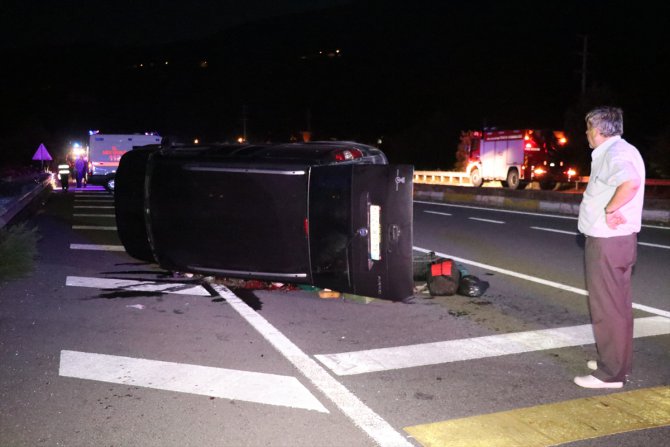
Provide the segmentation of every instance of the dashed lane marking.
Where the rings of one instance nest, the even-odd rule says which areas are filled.
[[[102,217],[111,218],[116,217],[115,214],[98,214],[80,213],[74,213],[73,216],[76,217]]]
[[[670,425],[670,387],[662,386],[617,393],[590,397],[489,414],[408,427],[404,428],[417,442],[426,447],[448,446],[453,447],[545,447],[621,433]]]
[[[332,354],[314,355],[317,359],[337,375],[351,375],[470,360],[591,344],[594,343],[591,324],[576,326],[521,332],[446,341]],[[636,338],[670,334],[670,319],[658,316],[635,319],[634,336]]]
[[[575,293],[580,295],[589,296],[586,290],[537,277],[520,273],[486,264],[434,251],[415,246],[413,249],[426,254],[433,252],[439,257],[448,258],[461,263],[471,265],[517,278],[522,279],[563,290]],[[643,305],[634,302],[631,307],[650,313],[670,318],[670,312]]]
[[[125,252],[125,248],[121,245],[109,245],[87,244],[82,244],[72,243],[70,245],[70,249],[77,250],[82,250],[105,251],[114,251]]]
[[[79,225],[74,225],[73,224],[72,229],[77,230],[97,230],[112,231],[116,231],[118,227],[114,226],[101,226]]]
[[[105,289],[118,289],[126,291],[133,291],[156,292],[191,295],[204,296],[212,296],[206,289],[199,285],[182,283],[132,280],[108,278],[83,277],[79,276],[67,276],[66,281],[66,286],[83,287]]]
[[[426,210],[423,212],[430,214],[442,215],[447,216],[452,216],[452,214],[448,213],[434,211]]]
[[[538,227],[532,226],[529,228],[533,229],[543,231],[559,233],[571,235],[576,235],[580,234],[578,232],[561,230],[543,227]],[[638,241],[638,245],[653,247],[657,248],[670,249],[670,246],[658,244],[643,242]]]
[[[561,219],[578,220],[578,217],[573,215],[559,215],[542,213],[521,211],[473,206],[467,205],[461,205],[448,203],[432,202],[428,201],[414,200],[415,203],[445,207],[451,207],[460,208],[481,210],[502,213],[525,215]],[[642,227],[666,230],[670,230],[670,226],[661,226],[642,224]]]
[[[536,230],[543,231],[552,232],[571,235],[575,235],[575,236],[579,234],[578,232],[562,230],[554,229],[550,228],[542,227],[531,226],[530,228]]]
[[[488,219],[472,217],[468,217],[468,219],[478,221],[492,223],[500,224],[504,224],[505,222],[503,221]]]
[[[81,199],[77,198],[75,199],[77,204],[86,203],[113,203],[115,199],[108,199],[104,198],[96,199]]]
[[[74,209],[113,209],[116,207],[112,206],[92,205],[73,205]]]
[[[59,376],[74,378],[208,396],[241,401],[317,411],[323,413],[330,413],[295,377],[196,365],[66,350],[61,350]]]

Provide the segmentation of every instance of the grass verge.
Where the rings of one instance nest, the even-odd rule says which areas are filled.
[[[28,228],[23,222],[16,225],[0,229],[0,280],[13,279],[23,276],[29,273],[33,270],[35,257],[37,253],[37,242],[39,237],[35,228]]]

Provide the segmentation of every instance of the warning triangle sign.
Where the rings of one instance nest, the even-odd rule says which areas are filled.
[[[32,160],[47,161],[51,161],[52,159],[51,155],[49,153],[43,143],[41,143],[34,155],[33,154]]]

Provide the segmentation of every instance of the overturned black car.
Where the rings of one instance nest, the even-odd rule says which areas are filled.
[[[116,176],[115,204],[118,234],[127,252],[135,258],[156,263],[169,270],[232,278],[244,278],[312,285],[342,292],[393,300],[403,300],[413,294],[412,259],[412,211],[413,167],[409,165],[389,165],[386,157],[379,149],[357,143],[337,141],[270,145],[148,146],[127,152],[121,159]]]

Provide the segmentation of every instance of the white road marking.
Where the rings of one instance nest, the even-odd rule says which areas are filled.
[[[112,231],[116,231],[118,227],[114,226],[101,226],[79,225],[73,225],[72,229],[79,230],[99,230]]]
[[[428,210],[424,210],[424,213],[435,214],[437,215],[452,216],[452,214]]]
[[[444,253],[434,252],[438,257],[449,258],[461,263],[471,265],[517,278],[522,279],[582,295],[589,296],[586,290],[529,275],[524,274],[486,264],[457,257]],[[658,315],[670,318],[670,312],[639,304],[633,302],[632,307],[641,310]],[[415,246],[413,249],[422,253],[429,253],[433,251]]]
[[[90,205],[73,205],[74,209],[113,209],[116,207],[112,206],[108,206]]]
[[[428,205],[462,208],[481,210],[504,213],[536,216],[563,219],[578,220],[578,216],[548,214],[502,209],[473,206],[445,203],[415,200],[414,203],[418,203]],[[666,230],[670,230],[670,227],[651,225],[642,224],[642,227]]]
[[[345,353],[316,355],[314,356],[337,375],[350,375],[470,360],[591,344],[594,344],[592,325],[586,325],[494,335],[473,338],[377,349]],[[670,319],[658,316],[635,319],[634,338],[670,334]]]
[[[80,244],[72,243],[70,245],[70,249],[77,250],[83,250],[106,251],[120,251],[124,252],[125,248],[121,245],[107,245],[85,244]]]
[[[196,365],[92,353],[62,350],[60,357],[59,376],[68,377],[178,392],[265,404],[317,411],[323,413],[329,412],[295,377]]]
[[[115,214],[96,214],[78,213],[74,213],[73,216],[76,217],[108,217],[110,218],[115,217]]]
[[[644,224],[641,226],[648,228],[658,229],[665,230],[670,230],[670,226],[666,226],[650,225],[644,225]]]
[[[83,199],[79,199],[79,197],[75,197],[75,202],[79,204],[82,203],[113,203],[115,199],[108,199],[104,198],[98,199],[86,199],[88,198]]]
[[[640,242],[638,242],[638,245],[640,245],[658,248],[669,249],[670,249],[670,246],[663,245],[650,243]]]
[[[566,234],[571,235],[576,235],[580,234],[578,232],[561,230],[543,227],[538,227],[532,226],[529,228],[537,230]],[[670,246],[663,245],[643,242],[638,241],[638,245],[653,247],[657,248],[670,249]]]
[[[212,296],[206,289],[199,285],[188,284],[184,283],[149,281],[128,280],[124,279],[87,277],[73,276],[67,276],[66,281],[66,286],[83,287],[103,289],[121,289],[124,291],[133,291],[156,292],[191,295],[204,296]]]
[[[578,232],[561,230],[549,228],[532,226],[529,228],[533,229],[543,231],[559,233],[563,234],[574,235],[578,235],[579,233]]]
[[[559,215],[548,214],[529,212],[502,209],[481,207],[464,205],[451,204],[436,202],[423,201],[415,200],[414,203],[418,203],[422,204],[440,206],[461,208],[481,210],[514,214],[528,215],[564,219],[577,220],[577,218],[573,216]]]
[[[343,385],[332,377],[329,373],[314,360],[301,351],[298,347],[260,315],[247,305],[228,289],[221,285],[211,284],[214,288],[225,301],[234,309],[286,358],[348,417],[360,428],[364,431],[381,447],[409,447],[413,445],[389,424],[361,401]]]
[[[506,223],[503,221],[494,220],[481,218],[472,217],[468,217],[468,219],[478,221],[486,222],[491,223],[502,224]]]

